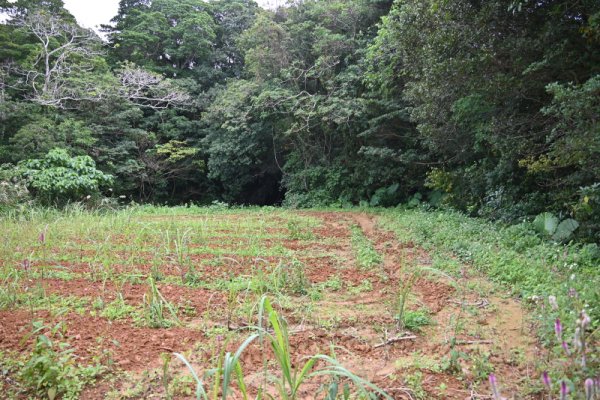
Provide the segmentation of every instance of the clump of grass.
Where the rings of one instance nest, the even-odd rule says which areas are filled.
[[[126,304],[121,294],[119,294],[115,300],[103,307],[100,315],[105,318],[112,320],[117,320],[127,318],[134,315],[136,310],[133,306]]]
[[[164,239],[167,256],[173,260],[181,278],[183,284],[186,282],[186,275],[188,274],[191,264],[189,246],[190,241],[191,229],[181,230],[177,228],[173,237],[168,229],[164,234]]]
[[[357,295],[364,292],[369,292],[373,290],[373,286],[371,281],[369,279],[365,279],[361,281],[361,283],[355,286],[348,287],[348,291],[350,294]]]
[[[180,324],[177,314],[176,308],[167,301],[159,291],[153,278],[149,276],[148,281],[148,289],[143,298],[143,305],[145,321],[148,326],[154,328],[167,328],[171,326]]]
[[[383,261],[382,257],[375,249],[372,242],[365,236],[361,228],[355,225],[351,229],[351,242],[357,261],[358,267],[362,269],[371,269],[381,265]]]
[[[19,303],[20,295],[22,291],[21,284],[21,272],[17,269],[12,269],[11,267],[5,275],[0,285],[0,309],[5,309],[13,307]],[[24,265],[30,265],[28,260],[24,261]]]
[[[421,266],[417,265],[414,259],[410,262],[405,261],[404,252],[401,263],[403,267],[402,275],[397,289],[395,305],[395,317],[397,321],[399,329],[417,329],[424,325],[428,324],[428,314],[422,311],[406,311],[408,299],[416,282],[426,274],[439,276],[450,281],[454,286],[456,283],[453,278],[441,271],[434,268]]]
[[[276,289],[290,294],[303,295],[307,294],[310,287],[310,283],[305,273],[305,265],[298,260],[290,260],[292,261],[280,263],[273,273],[272,280]]]
[[[271,397],[268,393],[275,391],[280,399],[289,400],[299,399],[302,386],[308,379],[319,376],[329,377],[331,381],[326,385],[327,399],[333,399],[338,398],[338,394],[345,399],[349,399],[351,395],[351,383],[358,398],[372,398],[376,396],[387,399],[392,399],[388,394],[373,384],[352,373],[345,368],[333,357],[319,354],[306,358],[302,365],[297,365],[293,362],[289,342],[289,334],[285,322],[273,308],[269,300],[264,296],[260,299],[258,314],[258,325],[252,328],[255,332],[248,337],[240,346],[235,353],[221,353],[217,360],[217,364],[205,377],[201,378],[183,354],[174,353],[188,368],[196,383],[196,400],[209,400],[226,399],[233,394],[233,386],[235,381],[239,394],[236,398],[248,399],[248,392],[240,359],[246,348],[256,341],[263,347],[263,354],[266,354],[265,346],[270,347],[274,355],[277,373],[270,373],[266,368],[266,361],[264,367],[265,378],[261,383],[259,390],[259,399],[263,396]],[[207,390],[207,378],[211,378],[211,387]],[[340,393],[340,382],[345,382]],[[274,387],[266,387],[270,383]]]
[[[397,290],[394,307],[395,311],[395,317],[397,321],[398,327],[400,329],[408,328],[406,318],[406,307],[409,296],[415,283],[421,275],[421,269],[414,268],[409,273],[405,274],[401,280]]]
[[[303,224],[301,220],[297,218],[293,218],[288,221],[287,225],[288,231],[288,237],[293,240],[310,240],[314,238],[313,232],[310,229],[306,224]]]

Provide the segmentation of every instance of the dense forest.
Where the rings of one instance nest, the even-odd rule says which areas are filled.
[[[121,0],[119,10],[101,36],[79,26],[60,0],[0,0],[0,9],[7,17],[0,27],[0,156],[3,203],[16,202],[29,195],[44,203],[75,201],[96,194],[126,202],[184,203],[281,204],[298,207],[359,205],[388,206],[425,203],[456,208],[466,213],[510,222],[550,212],[559,220],[578,221],[577,235],[584,240],[600,241],[600,2],[596,0],[297,0],[275,10],[263,10],[252,0]]]

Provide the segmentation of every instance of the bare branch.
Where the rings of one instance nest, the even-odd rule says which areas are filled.
[[[166,79],[162,76],[145,70],[130,64],[128,64],[119,72],[118,77],[121,85],[120,92],[121,96],[141,106],[148,107],[155,109],[162,109],[170,107],[181,107],[191,105],[192,100],[188,93],[178,87],[171,81]]]
[[[94,69],[93,58],[104,54],[100,49],[100,39],[91,31],[83,29],[75,24],[66,22],[58,17],[42,12],[30,14],[24,19],[16,22],[16,25],[30,33],[37,39],[39,51],[35,59],[29,67],[15,68],[16,72],[23,77],[23,83],[32,90],[31,100],[40,104],[62,108],[66,108],[68,102],[84,100],[99,101],[105,96],[90,83],[87,75]]]

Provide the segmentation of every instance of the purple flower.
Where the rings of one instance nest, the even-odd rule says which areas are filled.
[[[591,378],[587,378],[584,383],[585,387],[586,400],[591,400],[594,393],[594,382]]]
[[[551,380],[547,371],[544,371],[542,375],[542,379],[545,386],[549,389],[551,388]]]
[[[497,381],[495,376],[494,374],[490,374],[489,376],[489,380],[492,391],[493,397],[496,400],[500,400],[502,399],[499,392],[497,385]]]
[[[42,231],[39,236],[39,238],[38,238],[40,243],[43,244],[44,244],[46,240],[45,231]]]
[[[560,399],[562,400],[566,400],[569,392],[569,390],[565,381],[563,381],[565,380],[561,381],[560,394]]]
[[[22,267],[25,271],[29,271],[31,267],[31,263],[29,259],[26,259],[22,261]]]
[[[591,323],[591,319],[587,314],[585,310],[584,309],[581,313],[581,318],[580,323],[583,330],[585,330],[587,326]]]
[[[570,351],[567,343],[565,342],[567,341],[563,341],[562,343],[562,347],[566,354],[569,355],[570,355]]]
[[[555,333],[558,340],[561,341],[562,337],[562,326],[561,322],[559,318],[558,317],[555,321]]]

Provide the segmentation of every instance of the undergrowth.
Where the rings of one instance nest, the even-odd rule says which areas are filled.
[[[394,231],[400,241],[421,246],[431,254],[435,267],[454,275],[462,274],[460,264],[467,264],[484,273],[492,280],[504,286],[528,305],[537,327],[537,334],[549,353],[548,360],[540,360],[539,368],[548,370],[556,385],[547,388],[549,393],[558,394],[558,385],[568,385],[572,394],[583,393],[584,381],[600,374],[600,355],[597,350],[600,322],[600,269],[600,248],[594,244],[560,244],[537,235],[531,223],[525,222],[517,225],[507,226],[468,217],[456,212],[415,210],[382,211],[384,226]],[[585,363],[574,355],[585,351]],[[557,332],[556,322],[560,320],[560,336]],[[561,339],[557,341],[557,336],[571,338],[567,341]],[[447,260],[443,262],[434,262],[439,259]],[[583,318],[587,326],[582,327]]]

